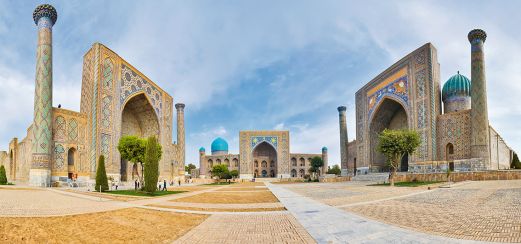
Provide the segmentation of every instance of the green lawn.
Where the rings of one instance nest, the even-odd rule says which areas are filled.
[[[187,191],[157,191],[153,194],[150,194],[142,191],[126,190],[119,190],[115,191],[107,191],[103,193],[105,193],[121,195],[140,196],[154,197],[158,196],[162,196],[166,195],[175,194],[186,192]]]
[[[422,181],[418,181],[416,182],[397,182],[396,181],[395,186],[400,187],[415,187],[427,185],[433,184],[440,183],[439,181],[428,181],[424,182]],[[367,186],[388,186],[391,184],[389,183],[380,183],[378,184],[372,184]]]
[[[214,182],[216,183],[205,184],[203,184],[207,186],[218,185],[226,185],[233,184],[236,182]]]

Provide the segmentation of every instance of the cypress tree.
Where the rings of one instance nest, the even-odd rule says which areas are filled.
[[[5,167],[2,164],[0,167],[0,185],[6,185],[8,181],[7,180]]]
[[[521,169],[521,163],[519,159],[517,154],[515,153],[514,153],[511,165],[511,168],[516,169]]]
[[[102,155],[100,155],[98,163],[98,165],[96,173],[96,178],[95,191],[100,191],[100,185],[101,187],[101,191],[107,191],[109,190],[108,181],[106,173],[105,165],[104,160],[104,156]]]
[[[157,186],[159,174],[159,170],[158,166],[161,154],[161,146],[158,142],[156,138],[153,136],[147,139],[146,147],[145,151],[144,160],[145,166],[144,164],[145,192],[152,194],[157,190]]]

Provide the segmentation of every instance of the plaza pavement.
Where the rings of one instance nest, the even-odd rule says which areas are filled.
[[[268,183],[268,187],[272,191],[291,213],[304,227],[318,243],[437,243],[479,243],[474,241],[461,240],[426,234],[412,231],[383,223],[367,219],[306,197],[287,189],[282,185],[276,185]]]

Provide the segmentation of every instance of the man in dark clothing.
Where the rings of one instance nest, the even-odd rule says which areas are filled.
[[[163,191],[167,191],[167,184],[166,180],[164,180],[163,185]]]
[[[181,180],[180,179],[178,180],[179,186],[181,186]]]
[[[136,179],[135,181],[135,191],[137,191],[138,187],[138,183]]]

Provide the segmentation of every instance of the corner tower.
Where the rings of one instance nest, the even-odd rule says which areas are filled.
[[[51,175],[51,154],[53,146],[52,137],[52,41],[52,28],[57,19],[57,11],[52,5],[46,4],[37,6],[33,13],[33,19],[38,28],[38,33],[36,67],[34,107],[34,117],[32,127],[32,161],[29,176],[29,184],[35,186],[46,186],[50,185]]]
[[[474,29],[468,33],[468,39],[471,45],[471,79],[472,83],[471,88],[471,150],[471,156],[474,158],[483,158],[485,164],[488,165],[490,160],[489,145],[489,127],[487,101],[486,80],[484,54],[484,43],[487,37],[486,32],[480,29]]]
[[[341,164],[342,176],[343,176],[347,175],[348,171],[348,136],[346,120],[346,110],[347,110],[345,106],[341,106],[337,108],[339,115],[340,137],[340,146],[341,160]]]

